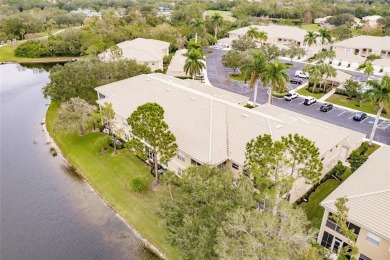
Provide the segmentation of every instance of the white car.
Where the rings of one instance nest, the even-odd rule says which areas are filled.
[[[295,75],[296,77],[308,79],[309,77],[309,75],[308,74],[303,72],[304,71],[298,70],[295,72]]]
[[[288,101],[292,101],[293,99],[298,98],[298,94],[294,93],[289,93],[285,95],[284,98],[284,99]]]

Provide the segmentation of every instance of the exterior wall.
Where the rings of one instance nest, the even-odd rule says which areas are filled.
[[[369,233],[369,231],[362,227],[360,227],[360,231],[356,241],[356,245],[359,250],[359,255],[362,254],[374,260],[390,259],[390,242],[382,237],[379,246],[374,245],[370,243],[366,240],[367,233]],[[341,234],[334,230],[333,230],[326,226],[326,223],[329,215],[329,211],[325,210],[319,234],[317,240],[320,245],[325,231],[330,234],[336,237],[344,242],[347,242],[347,239]]]
[[[150,67],[152,71],[152,72],[159,69],[163,70],[163,62],[162,60],[160,61],[155,61],[143,62],[139,62],[137,61],[138,64],[144,64]]]

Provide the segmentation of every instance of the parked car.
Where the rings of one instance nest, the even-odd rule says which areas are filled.
[[[295,77],[297,77],[307,79],[309,78],[309,74],[307,73],[302,72],[304,71],[298,70],[295,72]]]
[[[285,100],[290,101],[294,99],[298,98],[298,94],[294,93],[289,93],[285,95],[284,98]]]
[[[2,41],[1,40],[0,45],[4,45],[5,43],[6,42]]]
[[[303,82],[304,81],[300,78],[297,77],[290,79],[290,83],[299,84],[300,86]]]
[[[325,112],[327,112],[333,109],[333,104],[325,103],[320,107],[320,111]]]
[[[362,112],[360,112],[358,113],[353,116],[353,120],[357,121],[361,121],[365,119],[367,116],[367,114]]]
[[[316,103],[316,99],[313,97],[309,97],[311,96],[307,97],[306,97],[304,101],[304,105],[310,106],[311,105],[315,103]]]

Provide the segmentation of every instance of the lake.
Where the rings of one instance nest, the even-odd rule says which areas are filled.
[[[0,148],[1,166],[1,206],[0,210],[1,220],[1,234],[0,238],[1,248],[0,256],[1,260],[28,259],[158,259],[147,250],[130,229],[102,200],[89,185],[68,166],[62,156],[52,157],[49,152],[51,144],[47,143],[47,138],[42,126],[49,101],[43,97],[41,88],[49,81],[49,73],[41,69],[27,68],[17,64],[0,65],[1,100],[0,127],[1,144]]]

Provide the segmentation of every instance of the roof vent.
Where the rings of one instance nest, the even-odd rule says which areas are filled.
[[[148,78],[146,78],[146,81],[150,81],[150,79]]]
[[[191,97],[191,100],[196,100],[196,98],[195,97]]]
[[[170,88],[166,88],[167,91],[171,91],[171,89]]]
[[[282,125],[277,125],[276,128],[278,129],[282,127]]]
[[[249,115],[244,113],[241,115],[244,117],[249,117]]]

